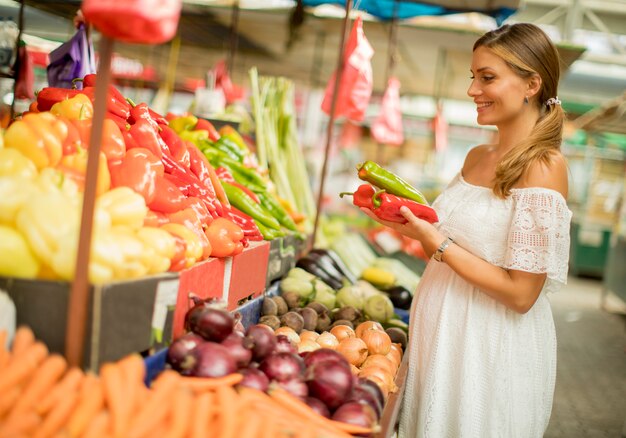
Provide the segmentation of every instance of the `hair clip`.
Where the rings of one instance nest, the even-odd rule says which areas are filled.
[[[557,98],[559,97],[557,96],[553,98],[549,98],[546,102],[547,107],[548,106],[555,105],[561,105],[561,101]]]

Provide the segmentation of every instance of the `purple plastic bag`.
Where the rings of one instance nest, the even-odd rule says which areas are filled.
[[[75,85],[71,81],[76,78],[83,78],[86,74],[96,73],[93,51],[93,46],[87,36],[85,27],[81,24],[74,36],[49,54],[50,63],[47,67],[47,73],[48,83],[50,87],[71,88]],[[80,81],[76,83],[76,88],[82,89],[82,84]]]

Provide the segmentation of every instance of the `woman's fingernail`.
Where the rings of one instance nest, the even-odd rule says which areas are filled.
[[[399,211],[402,213],[407,213],[411,211],[406,207],[407,206],[402,206]]]

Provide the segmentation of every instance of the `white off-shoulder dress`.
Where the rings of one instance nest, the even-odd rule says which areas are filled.
[[[459,173],[433,204],[440,218],[439,231],[454,239],[455,243],[490,263],[507,269],[547,274],[547,280],[537,301],[526,314],[519,314],[509,309],[458,276],[446,263],[429,262],[413,299],[410,322],[409,369],[400,417],[399,438],[419,437],[434,438],[528,438],[542,437],[550,419],[556,372],[556,339],[553,318],[547,294],[566,283],[569,252],[569,234],[571,214],[563,197],[558,191],[542,188],[515,188],[507,199],[496,198],[491,189],[467,183]]]

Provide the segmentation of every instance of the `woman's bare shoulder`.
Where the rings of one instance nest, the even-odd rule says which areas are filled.
[[[478,163],[483,155],[492,145],[486,144],[482,144],[476,146],[469,150],[466,156],[465,161],[463,165],[463,170],[465,174],[465,171],[470,169],[477,163]]]
[[[567,162],[562,153],[558,151],[554,151],[549,156],[547,160],[538,160],[530,165],[520,183],[522,187],[540,187],[554,190],[560,192],[566,200],[568,193],[568,171]]]

